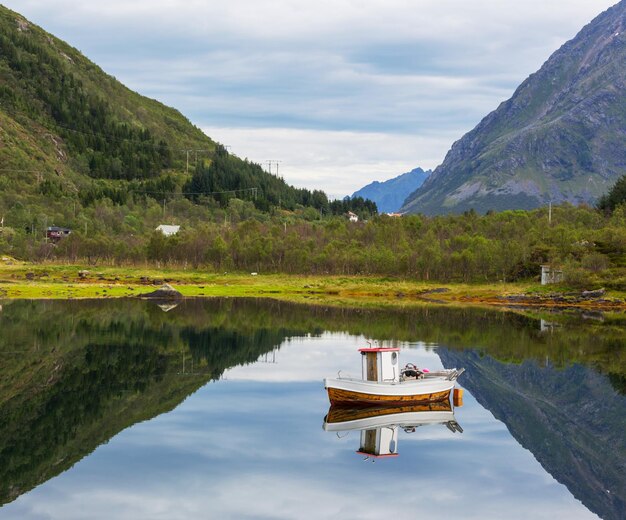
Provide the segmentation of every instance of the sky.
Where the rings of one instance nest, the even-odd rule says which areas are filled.
[[[503,423],[466,391],[462,406],[453,413],[464,433],[453,433],[442,424],[417,424],[414,433],[397,428],[397,457],[372,461],[356,453],[361,443],[360,431],[325,432],[322,427],[329,405],[321,378],[335,375],[339,367],[359,373],[361,360],[356,348],[364,345],[364,338],[345,334],[325,333],[320,337],[295,338],[276,351],[276,363],[259,362],[232,368],[221,381],[208,383],[170,411],[126,428],[64,472],[0,508],[0,519],[40,520],[47,519],[187,520],[192,519],[300,519],[339,518],[354,519],[407,518],[483,520],[501,519],[514,520],[599,520],[573,494],[542,467],[531,451],[519,444]],[[423,367],[442,368],[438,353],[419,344],[400,343],[400,364],[410,361]]]
[[[0,0],[5,5],[72,45],[132,89],[176,108],[214,139],[229,146],[232,153],[259,163],[294,186],[325,190],[333,199],[349,195],[374,180],[384,181],[417,167],[435,169],[453,143],[510,96],[518,85],[545,62],[552,53],[616,0],[365,0],[228,0],[106,0]]]

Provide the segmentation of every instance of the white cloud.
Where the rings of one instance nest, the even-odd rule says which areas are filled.
[[[522,3],[511,0],[321,0],[315,3],[292,0],[186,0],[109,0],[105,3],[73,0],[7,0],[3,2],[78,48],[130,87],[178,108],[195,123],[232,145],[235,153],[258,160],[278,158],[285,162],[285,178],[296,185],[327,190],[333,196],[344,196],[374,179],[383,180],[418,166],[429,169],[441,162],[450,145],[505,99],[561,45],[616,0],[529,0]]]
[[[288,342],[272,355],[268,356],[274,363],[261,362],[233,367],[225,372],[224,378],[230,380],[260,381],[269,382],[321,382],[326,377],[335,377],[339,369],[346,376],[361,377],[361,359],[358,349],[368,346],[366,337],[326,332],[321,337],[297,338]],[[434,370],[443,368],[440,360],[435,351],[425,351],[423,343],[413,344],[401,343],[400,360],[402,366],[408,362]]]
[[[220,142],[229,146],[234,153],[261,164],[267,169],[267,160],[279,160],[278,173],[289,183],[299,187],[325,190],[331,197],[340,198],[375,180],[385,180],[410,170],[419,164],[424,168],[434,167],[448,148],[453,136],[445,133],[424,137],[378,133],[292,129],[286,128],[233,128],[203,127],[205,132]],[[276,167],[272,165],[272,173],[276,173]],[[245,149],[246,155],[240,154]]]

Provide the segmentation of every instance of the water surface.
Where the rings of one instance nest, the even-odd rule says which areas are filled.
[[[220,299],[185,302],[173,309],[142,301],[52,302],[5,301],[0,318],[0,518],[82,518],[371,518],[410,514],[435,519],[452,518],[625,518],[626,497],[626,358],[623,317],[528,316],[483,310],[434,307],[396,311],[334,309],[255,300]],[[374,458],[360,454],[360,431],[333,433],[322,428],[329,406],[321,379],[341,371],[360,373],[358,350],[369,338],[401,347],[401,363],[412,362],[432,369],[464,366],[467,370],[458,383],[466,389],[462,407],[454,409],[454,418],[464,431],[452,431],[443,424],[417,425],[413,431],[397,430],[396,457]]]

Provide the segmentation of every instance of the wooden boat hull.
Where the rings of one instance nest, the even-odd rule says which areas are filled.
[[[395,425],[403,427],[422,426],[420,425],[445,423],[456,420],[450,401],[438,401],[440,402],[424,403],[415,405],[394,407],[364,407],[352,408],[331,406],[324,421],[323,429],[327,431],[339,431],[360,430]]]
[[[414,404],[398,407],[362,407],[352,408],[331,406],[325,418],[326,423],[340,423],[388,415],[394,415],[402,413],[444,412],[453,412],[452,403],[448,400],[442,401]]]
[[[392,384],[346,379],[325,379],[325,386],[332,406],[348,406],[352,407],[365,406],[403,406],[418,403],[438,402],[451,399],[449,398],[456,382],[441,378],[435,378],[431,380],[425,380]]]

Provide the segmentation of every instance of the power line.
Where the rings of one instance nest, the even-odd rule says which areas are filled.
[[[43,173],[42,171],[38,170],[32,170],[18,169],[14,169],[2,168],[4,169],[0,169],[1,172],[5,172],[24,173]]]
[[[129,190],[130,192],[143,194],[150,195],[208,195],[223,194],[243,192],[253,192],[253,195],[256,197],[259,188],[255,187],[251,188],[247,188],[220,191],[206,192],[188,192],[166,191],[146,191],[139,189]]]
[[[276,166],[276,176],[278,176],[278,165],[283,161],[277,160],[268,160],[264,163],[268,165],[268,173],[272,174],[272,164],[275,164]]]

